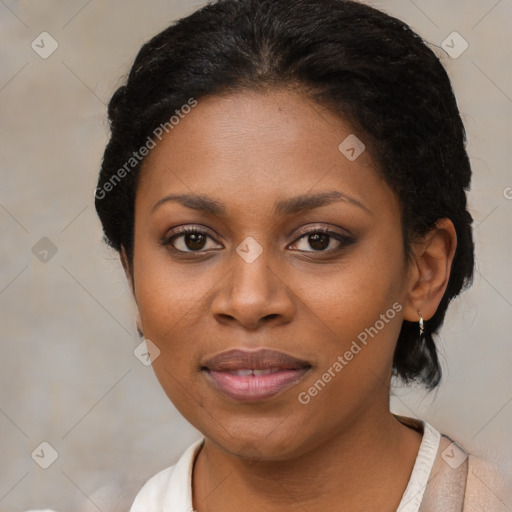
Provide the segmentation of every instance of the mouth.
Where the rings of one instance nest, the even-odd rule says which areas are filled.
[[[210,384],[224,395],[238,401],[253,402],[264,400],[275,396],[294,386],[308,373],[312,366],[309,362],[278,351],[267,349],[250,350],[244,349],[233,349],[221,353],[207,360],[202,364],[201,368]]]

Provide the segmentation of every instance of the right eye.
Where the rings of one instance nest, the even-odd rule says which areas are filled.
[[[213,239],[206,231],[198,228],[190,227],[181,227],[174,232],[167,236],[163,242],[163,245],[172,247],[170,248],[179,252],[192,253],[204,252],[204,250],[208,250],[208,247],[204,248],[208,238]]]

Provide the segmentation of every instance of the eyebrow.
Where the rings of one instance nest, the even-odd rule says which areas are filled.
[[[286,216],[310,210],[336,202],[346,202],[355,205],[371,215],[371,211],[358,200],[345,193],[335,190],[327,192],[322,192],[311,194],[304,194],[283,200],[277,201],[274,206],[274,214]],[[185,207],[199,211],[219,216],[225,216],[227,211],[224,205],[215,199],[203,195],[193,194],[171,194],[162,198],[152,207],[152,213],[163,204],[169,202],[177,202]]]

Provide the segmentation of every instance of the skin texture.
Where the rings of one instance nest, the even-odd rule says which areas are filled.
[[[297,92],[276,89],[265,93],[247,91],[203,99],[146,157],[136,198],[134,257],[132,265],[121,257],[139,310],[138,328],[162,351],[152,365],[165,392],[182,415],[207,438],[193,472],[193,498],[196,511],[256,511],[395,510],[407,485],[422,435],[398,422],[389,411],[389,391],[393,353],[403,319],[418,322],[420,310],[425,321],[433,315],[446,287],[457,239],[451,222],[445,219],[413,248],[415,254],[409,261],[404,254],[398,198],[376,171],[368,150],[351,162],[337,148],[354,130],[346,122]],[[297,385],[274,397],[257,403],[242,403],[226,397],[211,385],[200,368],[205,358],[235,347],[276,349],[309,362],[313,367]],[[298,394],[309,389],[350,347],[364,329],[374,325],[396,302],[403,307],[308,404],[299,403]],[[335,191],[348,195],[363,206],[344,200],[285,216],[273,213],[274,202],[307,193]],[[221,216],[193,210],[170,200],[154,207],[166,195],[186,193],[204,194],[224,204],[226,212]],[[262,253],[249,264],[235,250],[250,235],[261,245]],[[202,244],[183,235],[167,245],[161,243],[183,225],[194,226],[207,235]],[[316,243],[298,230],[305,229],[312,235],[319,226],[352,238],[352,243],[341,243],[332,236]],[[364,134],[356,134],[364,143]]]

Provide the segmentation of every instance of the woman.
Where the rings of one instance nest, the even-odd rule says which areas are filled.
[[[190,447],[177,463],[151,478],[136,496],[131,511],[346,511],[507,510],[497,498],[503,483],[496,467],[479,460],[425,422],[392,414],[389,409],[390,382],[393,375],[407,383],[417,381],[434,390],[442,376],[434,342],[451,299],[471,282],[474,264],[471,217],[465,206],[471,171],[465,147],[465,133],[448,76],[436,56],[407,25],[369,6],[345,0],[220,0],[173,24],[142,47],[128,77],[109,102],[112,137],[106,148],[96,194],[96,206],[107,241],[120,255],[138,310],[137,327],[147,344],[156,376],[173,404],[205,437]]]

